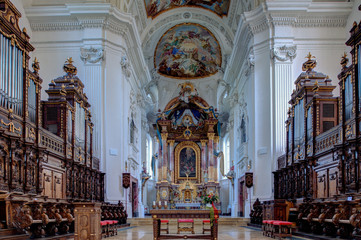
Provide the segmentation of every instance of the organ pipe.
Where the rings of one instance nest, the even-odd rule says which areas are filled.
[[[0,56],[1,61],[0,68],[0,88],[0,105],[7,109],[12,109],[15,114],[22,116],[23,109],[22,105],[23,101],[23,51],[19,49],[16,45],[11,43],[11,39],[8,38],[1,34],[0,35],[0,47],[1,45]]]

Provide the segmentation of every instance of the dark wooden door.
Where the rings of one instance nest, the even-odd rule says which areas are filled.
[[[244,217],[244,192],[245,184],[244,180],[240,180],[239,185],[239,193],[238,197],[239,195],[238,204],[239,204],[238,209],[239,209],[238,214],[239,217]]]
[[[132,216],[134,217],[138,217],[138,191],[137,184],[136,182],[132,182],[132,195],[131,193],[132,199]]]

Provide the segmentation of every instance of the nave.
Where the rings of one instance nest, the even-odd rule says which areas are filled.
[[[219,232],[218,239],[225,240],[239,240],[237,239],[248,240],[253,239],[262,240],[271,239],[262,235],[262,231],[260,229],[249,227],[243,226],[239,226],[221,225],[219,228]],[[153,240],[153,234],[151,225],[147,225],[143,226],[136,226],[123,229],[120,229],[117,236],[108,238],[110,240]],[[308,238],[298,237],[292,237],[293,240],[305,240]],[[201,225],[196,225],[196,231],[201,231]],[[176,231],[175,224],[173,230]],[[170,227],[171,232],[173,227]]]

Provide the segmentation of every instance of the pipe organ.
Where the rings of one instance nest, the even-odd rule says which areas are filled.
[[[303,71],[295,82],[296,88],[291,97],[286,125],[287,135],[286,154],[278,158],[278,170],[274,172],[274,196],[276,200],[272,204],[267,203],[264,209],[274,207],[276,201],[287,200],[293,203],[298,211],[297,224],[300,231],[316,234],[323,234],[333,237],[352,238],[361,239],[361,227],[360,223],[361,215],[361,163],[360,159],[361,147],[361,57],[361,21],[358,25],[355,21],[350,33],[350,37],[346,44],[351,47],[351,59],[350,66],[346,53],[341,60],[341,72],[338,76],[340,88],[340,97],[333,97],[331,92],[335,89],[327,75],[315,71],[316,61],[311,54],[307,55],[308,60],[303,64]],[[268,216],[265,209],[262,216]]]
[[[101,203],[104,199],[104,174],[99,171],[99,159],[92,156],[92,133],[93,125],[89,109],[90,105],[83,91],[84,87],[82,82],[76,75],[77,70],[70,58],[64,65],[65,75],[53,80],[46,91],[49,96],[48,101],[41,101],[41,90],[42,80],[39,75],[40,65],[36,58],[32,65],[33,71],[29,69],[29,53],[35,48],[30,44],[26,29],[20,30],[18,23],[21,14],[9,0],[0,0],[0,229],[6,229],[10,234],[16,229],[20,230],[20,239],[50,236],[57,234],[68,234],[74,231],[74,209],[73,202],[97,201]]]
[[[21,47],[19,43],[12,38],[7,38],[10,36],[3,32],[0,35],[0,43],[1,49],[0,56],[1,62],[0,66],[1,86],[1,106],[7,109],[12,109],[15,114],[22,116],[23,114],[23,89],[24,75],[25,49]]]

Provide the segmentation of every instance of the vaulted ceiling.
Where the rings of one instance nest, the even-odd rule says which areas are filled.
[[[167,80],[182,79],[190,80],[203,78],[221,79],[229,57],[232,51],[234,38],[237,27],[241,17],[241,13],[248,10],[252,7],[250,1],[220,0],[216,1],[204,0],[136,0],[128,11],[135,15],[138,29],[141,37],[143,50],[149,69],[160,78]]]

